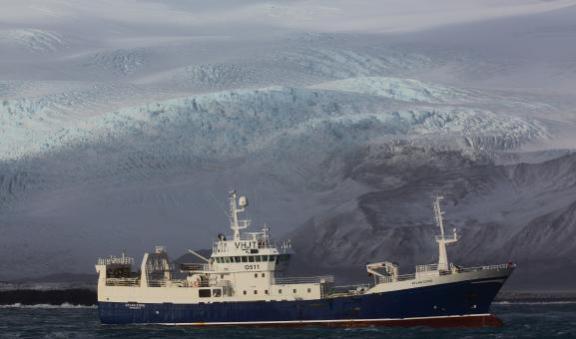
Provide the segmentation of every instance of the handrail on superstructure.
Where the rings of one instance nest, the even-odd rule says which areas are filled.
[[[210,265],[209,264],[197,263],[182,263],[180,266],[180,270],[183,271],[211,271]]]
[[[107,258],[99,258],[97,262],[98,265],[109,265],[116,264],[127,265],[131,265],[134,263],[134,259],[131,257],[122,256],[122,257],[111,256]]]
[[[424,265],[416,265],[415,267],[415,271],[418,272],[422,272],[437,271],[438,269],[438,264],[426,264]]]

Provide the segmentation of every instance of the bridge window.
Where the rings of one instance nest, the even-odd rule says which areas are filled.
[[[253,256],[249,256],[249,258],[248,256],[249,262],[254,262],[254,257]]]
[[[263,255],[262,257],[262,261],[265,262],[269,261],[268,260],[268,256],[267,255]]]
[[[213,297],[221,297],[222,295],[222,290],[220,289],[213,289],[212,291]]]
[[[242,262],[245,262],[243,263],[248,262],[248,258],[245,256],[242,257]]]
[[[261,261],[261,257],[259,256],[255,256],[255,262],[260,262]]]
[[[235,258],[235,262],[240,263],[241,261],[241,257],[237,256]]]
[[[225,257],[225,261],[226,263],[230,263],[230,257]]]
[[[199,297],[202,298],[211,297],[211,290],[209,289],[200,289],[199,292]]]
[[[271,262],[275,261],[275,256],[274,255],[270,255],[268,259],[269,259],[270,263]]]

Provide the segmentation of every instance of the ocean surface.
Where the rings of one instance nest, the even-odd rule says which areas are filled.
[[[122,326],[100,325],[95,307],[77,307],[69,305],[55,306],[42,305],[32,306],[0,306],[0,338],[180,338],[264,338],[268,339],[291,338],[460,338],[576,338],[576,302],[554,302],[552,303],[498,303],[493,306],[493,312],[505,322],[505,326],[501,328],[475,329],[435,329],[422,327],[418,328],[373,328],[337,329],[315,328],[283,329],[201,328],[162,326],[151,325],[139,326]]]

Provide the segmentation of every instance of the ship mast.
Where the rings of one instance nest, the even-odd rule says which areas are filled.
[[[458,241],[458,236],[455,229],[453,229],[453,234],[451,238],[447,238],[445,235],[443,217],[444,213],[441,208],[440,203],[444,198],[443,196],[436,196],[433,203],[434,213],[437,226],[440,228],[440,234],[435,237],[436,241],[438,244],[439,253],[438,266],[438,270],[443,270],[447,271],[449,268],[449,263],[447,254],[446,245],[454,243]]]
[[[250,224],[250,220],[240,220],[238,214],[245,211],[245,208],[248,204],[248,199],[244,196],[237,197],[236,191],[231,191],[229,199],[230,199],[230,227],[233,232],[234,240],[237,241],[241,240],[240,234],[240,230],[248,228]]]

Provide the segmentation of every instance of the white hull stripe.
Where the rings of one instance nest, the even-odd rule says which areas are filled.
[[[278,324],[291,324],[298,323],[296,324],[317,323],[335,323],[358,322],[388,322],[395,321],[418,320],[443,319],[454,318],[481,317],[492,316],[490,314],[474,314],[470,315],[462,315],[442,316],[422,317],[400,318],[390,318],[368,319],[348,319],[326,320],[304,320],[282,321],[267,321],[245,322],[207,322],[185,323],[158,323],[159,325],[176,326],[200,326],[223,325],[255,325]]]
[[[492,283],[502,283],[506,280],[504,279],[491,279],[491,280],[473,281],[470,283],[473,284]]]

